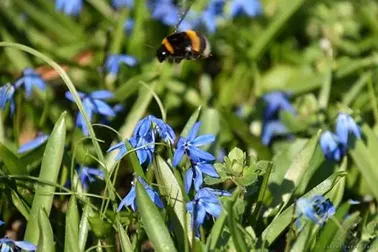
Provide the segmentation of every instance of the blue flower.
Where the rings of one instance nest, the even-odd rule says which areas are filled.
[[[117,210],[118,213],[124,206],[129,206],[133,209],[134,213],[137,209],[136,196],[135,185],[133,184],[131,189],[121,202]],[[138,181],[143,184],[144,188],[145,186],[146,191],[150,198],[159,208],[163,208],[164,206],[157,192],[148,185],[143,178],[139,177],[138,176]]]
[[[129,18],[125,21],[124,26],[124,30],[126,33],[126,34],[130,35],[132,32],[134,26],[134,22],[135,23],[133,19]]]
[[[323,132],[320,137],[320,145],[323,152],[326,158],[330,160],[340,161],[342,157],[344,154],[344,149],[340,144],[339,137],[331,132],[327,130],[328,131]]]
[[[210,33],[214,33],[216,30],[216,18],[217,16],[222,14],[225,1],[223,0],[211,0],[206,9],[203,11],[201,19],[202,24],[204,24],[206,28]]]
[[[154,141],[152,141],[152,134],[149,134],[149,135],[143,138],[139,138],[139,139],[133,137],[129,139],[129,142],[131,146],[135,149],[136,149],[136,153],[140,164],[143,164],[147,166],[152,162],[154,149]],[[111,147],[106,152],[110,152],[118,149],[119,151],[115,158],[115,161],[119,161],[121,159],[125,156],[127,152],[127,149],[124,141],[121,142]]]
[[[106,116],[110,116],[112,117],[116,115],[115,111],[107,104],[103,100],[111,98],[114,96],[112,92],[105,90],[98,90],[100,91],[95,91],[89,94],[85,94],[81,92],[78,93],[81,99],[86,113],[90,121],[92,121],[93,114],[98,114]],[[76,126],[82,128],[84,135],[89,135],[88,129],[85,123],[83,115],[79,112],[76,119]],[[75,102],[71,92],[67,91],[65,95],[70,101]]]
[[[105,62],[105,67],[107,71],[108,72],[114,76],[118,74],[120,66],[120,63],[123,63],[131,67],[134,66],[135,66],[139,63],[138,62],[135,57],[124,54],[125,55],[118,54],[114,54],[108,56]]]
[[[18,150],[18,152],[19,154],[27,152],[38,147],[47,141],[49,135],[45,134],[40,134],[39,136],[32,140],[22,145]]]
[[[55,7],[57,11],[61,11],[68,15],[76,16],[80,14],[83,5],[83,1],[81,0],[56,0]]]
[[[104,172],[101,170],[100,169],[83,166],[82,165],[79,169],[78,167],[78,172],[80,181],[85,191],[89,187],[89,183],[93,182],[97,179],[96,178],[103,180],[104,178]]]
[[[0,105],[1,109],[5,109],[7,103],[10,102],[10,106],[11,114],[13,114],[15,109],[15,104],[13,99],[15,91],[15,87],[12,85],[8,83],[6,84],[0,88]]]
[[[254,17],[258,15],[262,14],[263,10],[262,9],[262,5],[260,1],[261,0],[233,0],[232,4],[231,5],[231,16],[234,17],[245,14],[246,15],[250,17]]]
[[[344,113],[340,113],[337,118],[336,123],[336,133],[339,138],[340,143],[342,144],[345,149],[346,149],[348,145],[349,135],[351,134],[358,139],[362,138],[361,137],[361,131],[359,127],[350,115]]]
[[[219,176],[212,164],[202,161],[192,161],[192,165],[191,166],[186,172],[184,178],[185,189],[187,193],[190,191],[192,184],[193,184],[196,191],[198,191],[202,185],[203,181],[203,174],[205,174],[212,177],[219,177]]]
[[[15,241],[6,237],[5,238],[1,238],[0,241],[1,252],[9,252],[22,250],[31,251],[35,251],[37,248],[38,247],[29,242],[25,241]]]
[[[173,144],[176,136],[172,128],[162,120],[155,117],[156,116],[149,115],[138,122],[133,132],[133,136],[129,140],[130,144],[136,151],[140,164],[143,164],[147,166],[152,162],[154,150],[155,150],[155,136],[158,135],[160,139],[171,144]],[[112,147],[107,152],[112,151],[119,148],[119,152],[114,160],[118,161],[127,153],[126,145],[122,142]]]
[[[112,6],[117,9],[124,7],[131,8],[133,8],[134,2],[134,0],[112,0]]]
[[[189,156],[193,160],[214,161],[215,157],[211,154],[198,148],[200,146],[208,144],[215,140],[215,136],[211,135],[211,134],[199,136],[197,137],[201,122],[197,122],[191,129],[188,134],[186,138],[181,136],[177,144],[177,148],[174,154],[173,161],[173,166],[177,166],[180,162],[185,154]]]
[[[0,226],[4,225],[6,223],[4,221],[0,220]]]
[[[133,137],[137,138],[144,137],[148,134],[151,133],[154,135],[158,134],[161,139],[166,142],[173,144],[174,141],[176,137],[174,132],[172,128],[162,120],[152,115],[149,115],[144,118],[138,122],[133,132]]]
[[[36,88],[42,90],[46,90],[46,85],[44,81],[39,74],[35,72],[32,68],[25,68],[23,72],[23,76],[15,82],[14,86],[17,89],[23,85],[24,85],[26,98],[30,98],[32,96],[32,92],[33,88]]]
[[[296,203],[296,207],[298,212],[298,216],[296,224],[300,229],[301,227],[300,218],[303,216],[307,218],[312,220],[313,222],[322,226],[329,218],[335,214],[335,207],[329,199],[322,196],[317,195],[310,198],[302,198],[298,199]]]
[[[158,0],[160,1],[155,1],[151,4],[149,5],[151,10],[151,14],[153,19],[161,21],[164,24],[168,26],[176,26],[179,18],[178,14],[179,10],[174,4],[171,0]]]
[[[109,152],[110,152],[118,149],[119,151],[116,156],[115,159],[115,161],[119,161],[121,159],[125,156],[127,152],[127,149],[124,141],[121,142],[111,147],[106,151]]]
[[[207,187],[205,187],[198,190],[193,201],[187,203],[186,206],[187,211],[191,213],[191,222],[193,227],[196,231],[197,237],[199,234],[199,228],[203,223],[207,213],[216,218],[220,215],[222,208],[221,203],[217,196],[230,196],[231,194],[225,191],[221,191],[212,189]],[[194,221],[194,216],[196,217]]]
[[[277,115],[279,111],[283,110],[288,111],[294,114],[295,114],[295,110],[291,104],[288,100],[289,96],[289,94],[282,92],[272,92],[267,94],[266,93],[263,97],[263,101],[264,100],[267,106],[265,110],[264,111],[264,116],[263,116],[265,121],[273,119],[277,119]]]
[[[288,130],[279,120],[272,120],[274,121],[270,121],[264,122],[262,136],[262,143],[265,145],[269,145],[273,137],[279,135],[284,135],[290,132]]]

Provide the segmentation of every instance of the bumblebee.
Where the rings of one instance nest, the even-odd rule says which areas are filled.
[[[184,59],[192,60],[210,57],[211,49],[208,39],[203,35],[195,31],[191,30],[186,30],[186,31],[173,34],[163,39],[161,46],[156,50],[156,56],[161,63],[166,59],[172,60],[177,63]]]

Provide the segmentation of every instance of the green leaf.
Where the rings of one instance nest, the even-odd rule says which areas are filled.
[[[367,142],[366,146],[362,140],[356,140],[353,147],[351,148],[349,152],[354,162],[357,166],[364,179],[374,195],[377,200],[378,198],[378,189],[376,185],[378,180],[378,170],[376,166],[378,162],[378,158],[377,158],[375,153],[377,149],[374,149],[378,146],[378,142],[377,138],[371,130],[366,126],[362,126],[363,133],[367,136],[366,140]]]
[[[166,162],[159,156],[156,156],[155,169],[154,169],[156,178],[159,184],[160,194],[167,196],[168,207],[168,211],[170,218],[171,223],[172,221],[174,232],[176,235],[181,251],[188,247],[188,241],[192,242],[191,241],[193,233],[191,229],[190,222],[186,224],[186,204],[184,199],[182,190],[170,168]]]
[[[247,244],[245,240],[244,236],[240,230],[237,225],[239,221],[235,218],[234,214],[234,210],[233,207],[236,200],[235,194],[239,194],[238,193],[237,189],[234,193],[233,199],[231,200],[226,200],[225,205],[224,207],[228,214],[227,218],[228,220],[228,226],[230,230],[231,235],[234,242],[234,245],[236,249],[236,251],[245,252],[249,251]]]
[[[271,154],[268,148],[262,144],[260,139],[257,137],[251,134],[249,129],[247,125],[239,118],[232,112],[223,109],[222,108],[221,113],[223,117],[223,121],[227,123],[230,129],[235,135],[236,136],[248,146],[256,150],[257,153],[259,158],[268,160],[271,156]]]
[[[319,237],[316,242],[315,249],[317,248],[319,249],[329,247],[330,244],[335,237],[336,232],[339,228],[335,221],[335,220],[330,219],[332,220],[327,221],[321,232]],[[345,202],[342,206],[338,207],[336,212],[334,216],[334,219],[341,221],[347,215],[350,208],[350,204]]]
[[[331,248],[342,248],[345,243],[346,239],[351,239],[349,238],[354,237],[348,242],[352,244],[347,244],[347,245],[352,247],[356,245],[358,238],[352,233],[351,229],[358,223],[361,218],[359,212],[355,212],[355,213],[349,215],[345,217],[345,218],[342,222],[342,226],[338,225],[339,227],[337,231],[334,235],[334,240],[333,238],[329,246]],[[335,223],[339,221],[333,218],[331,219],[335,221]]]
[[[155,205],[151,200],[146,191],[143,185],[138,181],[136,183],[136,197],[138,208],[142,222],[146,231],[147,235],[153,246],[155,251],[159,252],[172,251],[177,251],[171,238],[167,227],[158,209]]]
[[[66,113],[64,111],[56,123],[54,128],[48,140],[42,161],[39,179],[46,182],[56,183],[60,169],[64,150],[66,131]],[[37,243],[39,237],[38,222],[38,216],[40,209],[45,209],[48,216],[51,210],[55,189],[55,187],[50,185],[37,185],[35,191],[35,197],[34,195],[30,216],[25,233],[25,240],[29,241],[33,243]]]
[[[129,138],[132,134],[133,130],[137,123],[142,117],[151,101],[153,96],[153,93],[149,91],[146,92],[146,88],[144,86],[140,86],[138,98],[134,104],[127,117],[124,124],[119,131],[122,138]],[[109,171],[113,170],[117,162],[115,160],[116,152],[110,152],[106,158],[106,166]],[[157,81],[153,81],[151,85],[151,90],[154,90]]]
[[[294,204],[292,204],[278,215],[275,218],[263,232],[260,238],[263,243],[267,243],[269,245],[273,243],[278,237],[286,228],[290,223],[292,219]],[[308,192],[302,197],[311,197],[317,195],[323,195],[332,189],[340,180],[340,179],[346,175],[345,171],[341,171],[333,174],[328,178]]]
[[[12,64],[17,70],[21,72],[24,68],[29,67],[32,65],[29,59],[25,54],[24,52],[10,48],[6,48],[5,51],[5,55],[6,53],[7,57]],[[7,32],[7,30],[2,28],[1,30],[0,28],[1,35],[3,40],[11,42],[15,41],[13,37]]]
[[[71,196],[70,201],[69,199],[68,207],[66,215],[65,239],[65,241],[64,251],[70,252],[71,251],[80,251],[79,248],[79,219],[80,219],[77,205],[75,196]]]
[[[213,251],[218,247],[218,243],[221,239],[222,234],[224,230],[224,227],[226,223],[228,214],[227,211],[222,211],[220,215],[215,222],[211,230],[211,232],[207,240],[207,245],[208,251]]]
[[[114,234],[114,229],[113,229],[111,224],[100,217],[99,213],[95,212],[92,212],[90,216],[88,218],[91,228],[93,232],[97,238],[105,240],[106,239]]]
[[[120,239],[120,243],[122,251],[124,252],[133,251],[133,248],[130,240],[127,234],[127,233],[123,227],[120,221],[118,219],[117,221],[117,226]]]
[[[310,165],[310,162],[313,156],[319,140],[320,132],[318,132],[315,136],[311,138],[305,146],[298,154],[294,159],[287,171],[284,177],[284,180],[291,182],[289,183],[281,185],[283,186],[279,189],[285,192],[282,196],[282,208],[286,206],[290,199],[293,193],[300,183],[303,176],[306,172]]]
[[[26,220],[29,220],[30,216],[30,209],[28,205],[20,196],[15,190],[11,189],[11,196],[13,205],[17,208],[18,211],[24,216]]]
[[[291,249],[291,251],[309,251],[305,249],[307,245],[308,247],[308,241],[310,237],[313,226],[314,226],[312,222],[308,221],[305,225],[303,229],[299,234],[299,235],[296,239],[296,240]],[[317,228],[316,226],[315,228]]]
[[[289,1],[285,1],[286,5],[280,5],[283,7],[279,14],[277,15],[271,23],[264,31],[261,35],[257,37],[255,43],[251,49],[248,53],[251,57],[256,60],[260,59],[260,58],[272,41],[278,34],[291,16],[300,8],[305,1],[303,0],[293,0]]]
[[[54,235],[49,219],[48,215],[44,209],[40,209],[38,217],[38,225],[40,234],[37,247],[37,251],[44,251],[55,252],[55,248]]]
[[[28,172],[24,163],[13,154],[4,144],[0,142],[0,156],[6,167],[9,174],[12,175],[28,175]]]
[[[268,164],[267,162],[267,167],[264,175],[263,180],[260,186],[257,200],[256,205],[254,209],[253,213],[251,216],[251,222],[249,223],[254,223],[254,224],[258,223],[258,217],[260,216],[260,212],[263,205],[263,201],[267,191],[268,187],[269,179],[273,168],[273,164],[274,163],[270,162]]]

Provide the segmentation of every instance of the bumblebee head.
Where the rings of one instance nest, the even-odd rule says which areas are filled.
[[[163,45],[159,47],[156,52],[156,56],[159,61],[159,62],[163,62],[166,58],[168,56],[168,52],[166,48],[165,49],[165,45],[164,47]]]

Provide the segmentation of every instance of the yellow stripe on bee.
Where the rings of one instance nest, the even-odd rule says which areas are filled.
[[[171,44],[167,39],[168,38],[164,38],[162,42],[162,43],[168,51],[172,54],[174,53],[174,50]]]
[[[199,52],[200,50],[200,38],[195,31],[189,30],[185,31],[185,32],[191,41],[192,45],[192,50],[196,52]]]

